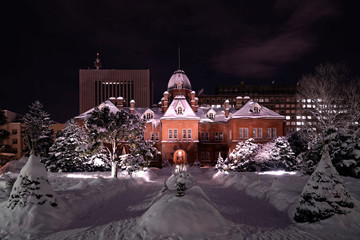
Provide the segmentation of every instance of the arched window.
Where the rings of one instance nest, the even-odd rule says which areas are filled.
[[[178,111],[177,112],[178,114],[182,114],[182,108],[180,107],[178,107]]]

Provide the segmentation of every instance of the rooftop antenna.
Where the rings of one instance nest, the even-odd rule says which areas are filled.
[[[180,70],[180,46],[178,46],[178,70]]]
[[[94,62],[94,66],[98,71],[102,66],[100,60],[99,53],[97,53],[97,56]]]

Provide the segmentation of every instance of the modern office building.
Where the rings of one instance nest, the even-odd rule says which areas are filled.
[[[98,54],[94,63],[95,69],[79,69],[79,112],[82,113],[98,105],[111,97],[122,97],[124,101],[124,106],[129,106],[130,102],[132,99],[136,101],[138,106],[143,107],[150,107],[152,103],[152,92],[153,92],[150,79],[150,69],[136,69],[132,70],[128,69],[124,70],[112,69],[101,69],[101,63]]]
[[[275,83],[270,85],[245,85],[242,81],[241,84],[237,85],[218,86],[214,95],[199,95],[199,105],[204,106],[221,106],[225,100],[229,100],[230,106],[235,106],[237,101],[243,101],[244,97],[247,96],[262,105],[286,117],[285,135],[286,134],[293,132],[304,126],[306,122],[308,123],[314,121],[308,113],[306,113],[306,109],[311,108],[307,102],[307,100],[299,99],[297,94],[296,85],[280,85]]]

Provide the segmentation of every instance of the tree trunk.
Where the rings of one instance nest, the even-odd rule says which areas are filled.
[[[118,172],[118,163],[114,161],[112,161],[112,162],[111,177],[113,178],[117,178]]]

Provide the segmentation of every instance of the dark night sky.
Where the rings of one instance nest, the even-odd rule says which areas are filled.
[[[42,102],[55,121],[63,122],[78,115],[78,69],[93,67],[93,62],[98,51],[104,68],[124,69],[149,68],[155,88],[154,101],[158,103],[172,73],[177,67],[177,47],[181,45],[181,67],[187,74],[196,92],[203,88],[207,94],[213,93],[217,85],[236,84],[243,80],[247,84],[271,83],[274,79],[277,83],[294,84],[305,74],[313,71],[315,66],[324,62],[346,62],[358,76],[360,71],[359,51],[360,37],[359,1],[314,0],[304,1],[279,0],[247,1],[235,0],[231,1],[199,0],[173,1],[160,0],[156,1],[142,0],[127,1],[103,0],[99,1],[87,0],[35,1],[1,1],[1,37],[2,43],[1,58],[0,108],[24,114],[28,109],[28,105],[37,100]]]

